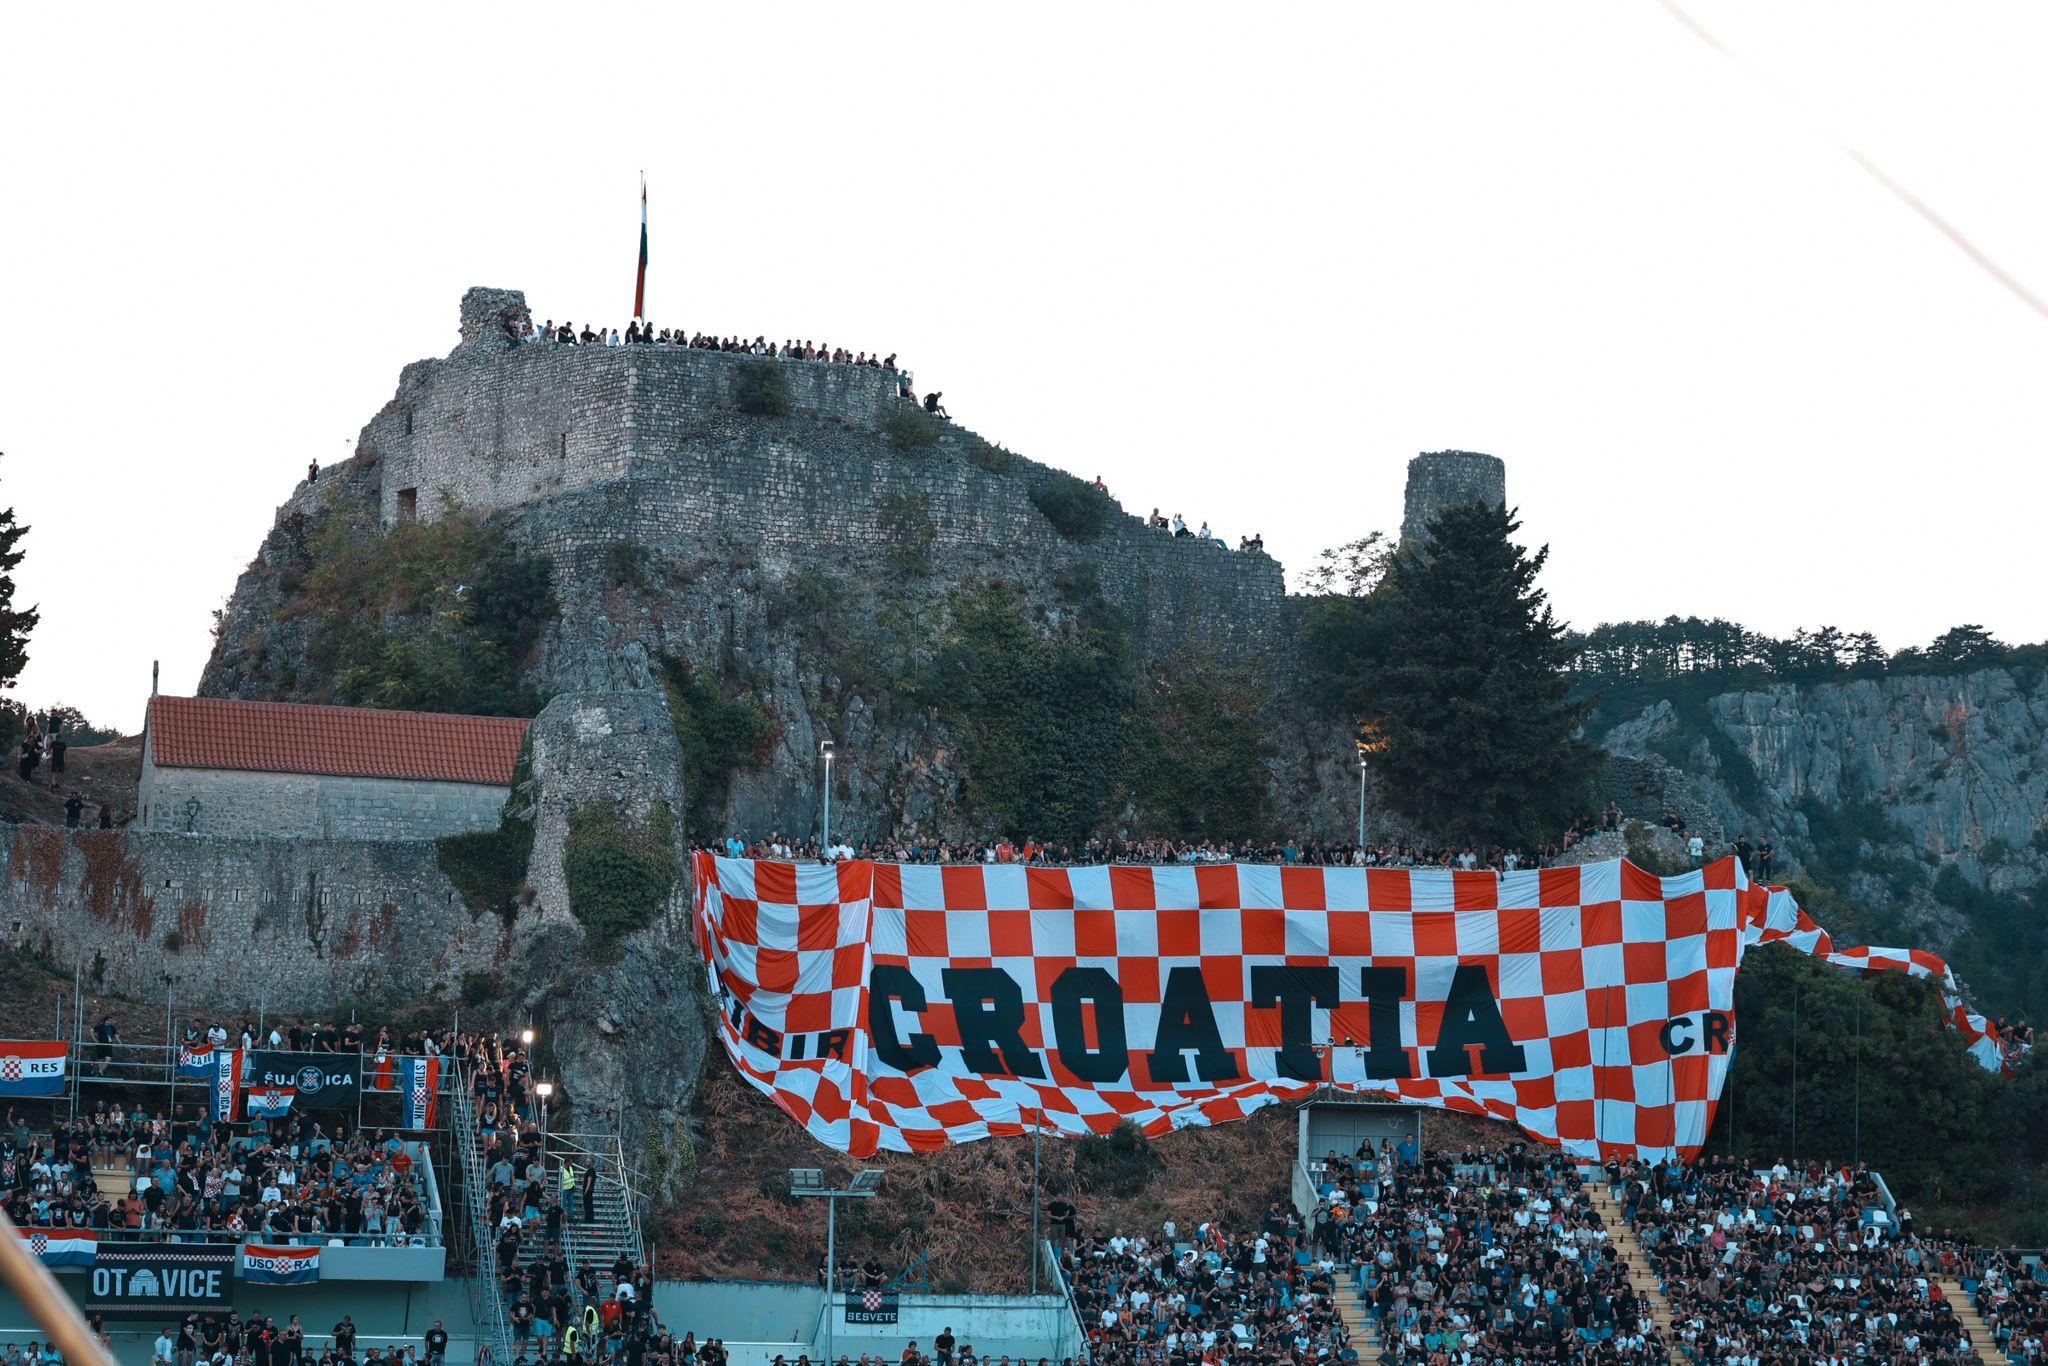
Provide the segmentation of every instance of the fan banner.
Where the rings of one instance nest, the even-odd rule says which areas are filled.
[[[695,928],[720,1011],[722,1043],[739,1071],[826,1146],[858,1156],[1044,1130],[1073,1137],[1108,1132],[1127,1119],[1151,1135],[1235,1119],[1323,1087],[1492,1116],[1581,1156],[1691,1159],[1702,1145],[1731,1060],[1735,972],[1747,947],[1778,941],[1845,968],[1934,977],[1974,1055],[1994,1071],[2003,1061],[1992,1027],[1964,1008],[1945,963],[1921,951],[1836,947],[1785,890],[1753,885],[1733,857],[1666,880],[1621,861],[1497,874],[1433,869],[1216,865],[1056,867],[794,864],[699,854],[693,856]]]

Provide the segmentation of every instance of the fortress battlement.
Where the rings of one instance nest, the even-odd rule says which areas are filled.
[[[464,508],[488,510],[536,501],[562,492],[628,477],[678,452],[689,434],[734,407],[735,386],[757,357],[672,346],[578,346],[512,341],[506,329],[529,319],[523,293],[477,288],[463,298],[461,343],[447,356],[406,365],[394,398],[363,428],[359,445],[378,461],[382,525],[437,517],[447,497]],[[898,396],[896,373],[874,367],[824,362],[782,361],[791,413],[872,430]]]

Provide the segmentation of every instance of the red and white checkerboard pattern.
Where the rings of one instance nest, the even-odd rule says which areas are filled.
[[[1326,1081],[1340,1088],[1513,1120],[1532,1135],[1584,1155],[1692,1156],[1704,1140],[1730,1055],[1702,1047],[1704,1014],[1732,1015],[1735,971],[1746,946],[1780,939],[1846,966],[1947,972],[1932,956],[1860,948],[1837,953],[1783,891],[1751,886],[1735,859],[1662,881],[1624,861],[1505,874],[1256,865],[1040,868],[1011,865],[943,867],[852,862],[834,866],[726,859],[699,853],[694,862],[697,937],[722,1006],[720,1035],[737,1068],[821,1142],[840,1151],[919,1150],[1042,1127],[1068,1136],[1105,1132],[1127,1118],[1151,1134],[1233,1119],[1315,1089],[1279,1074],[1280,1010],[1247,1005],[1249,964],[1333,965],[1354,985],[1360,965],[1405,967],[1411,988],[1400,1018],[1414,1076],[1399,1081],[1367,1080],[1360,1051],[1340,1042],[1371,1036],[1363,1000],[1314,1013]],[[1024,1042],[1045,1061],[1044,1081],[969,1071],[940,974],[947,967],[1001,968],[1021,986],[1025,1005]],[[1075,965],[1107,969],[1121,986],[1132,1068],[1113,1084],[1080,1081],[1052,1051],[1051,981]],[[1423,1050],[1434,1042],[1453,970],[1484,966],[1526,1065],[1513,1075],[1429,1077]],[[1156,1082],[1140,1060],[1158,1029],[1162,980],[1177,965],[1199,969],[1241,1081]],[[912,1018],[891,1001],[902,1031],[929,1034],[940,1047],[940,1064],[907,1074],[883,1063],[870,1047],[868,981],[873,966],[904,967],[925,988],[930,1008]],[[845,1057],[779,1056],[749,1040],[744,1018],[782,1036],[852,1030]],[[1662,1044],[1668,1022],[1695,1045],[1673,1057]]]

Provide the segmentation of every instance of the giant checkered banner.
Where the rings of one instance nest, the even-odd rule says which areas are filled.
[[[1999,1042],[1983,1019],[1963,1009],[1945,964],[1921,952],[1836,948],[1784,890],[1751,885],[1734,858],[1664,880],[1622,861],[1503,874],[1264,865],[1040,867],[793,864],[698,855],[693,862],[696,932],[721,1009],[721,1038],[737,1069],[824,1144],[840,1151],[919,1150],[1039,1128],[1066,1136],[1102,1133],[1129,1119],[1150,1134],[1234,1119],[1325,1086],[1497,1117],[1579,1155],[1691,1158],[1703,1143],[1732,1055],[1734,978],[1745,948],[1778,940],[1853,970],[1901,970],[1938,980],[1974,1053],[1998,1068]]]

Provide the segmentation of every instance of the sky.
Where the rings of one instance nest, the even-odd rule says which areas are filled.
[[[1296,577],[1322,548],[1398,526],[1406,461],[1420,450],[1471,449],[1502,456],[1527,541],[1552,548],[1543,586],[1574,625],[1697,612],[1775,633],[1826,623],[1912,645],[1966,620],[2013,641],[2048,637],[2036,542],[2048,487],[2047,322],[1854,162],[1853,146],[2036,294],[2048,294],[2048,86],[2038,80],[2048,9],[2020,4],[1691,3],[1745,71],[1652,0],[1514,5],[775,5],[16,6],[0,22],[0,84],[10,108],[0,167],[0,500],[30,526],[17,596],[43,610],[16,695],[135,730],[157,660],[165,692],[191,692],[210,648],[209,624],[308,462],[343,459],[408,362],[454,346],[459,295],[472,284],[523,289],[538,317],[628,321],[643,169],[652,223],[649,311],[658,324],[895,352],[965,425],[1032,458],[1105,481],[1131,512],[1179,512],[1230,540],[1255,531]]]

